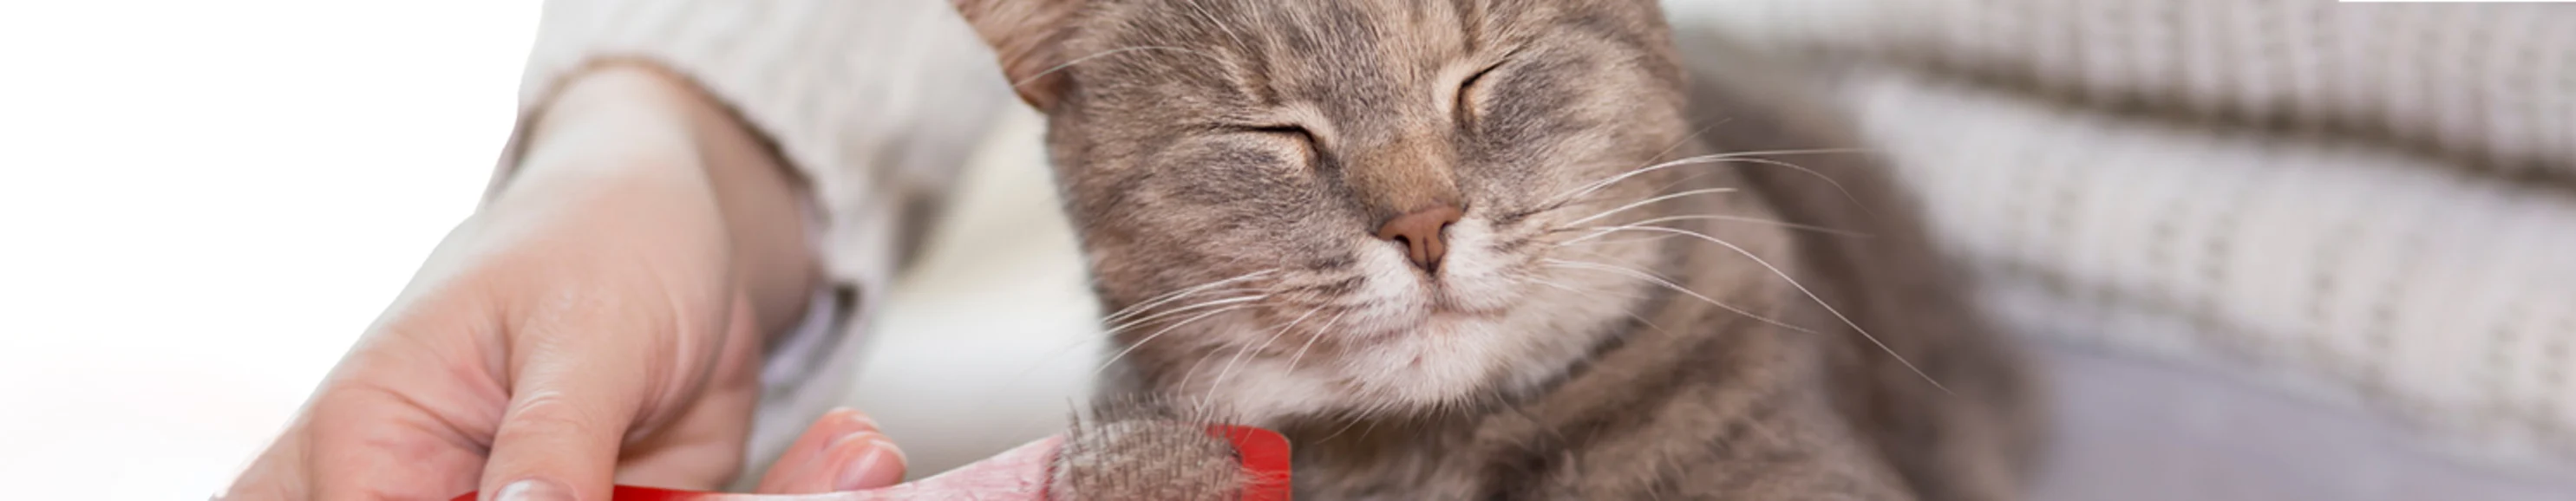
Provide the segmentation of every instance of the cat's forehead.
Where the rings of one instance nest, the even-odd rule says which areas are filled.
[[[1651,0],[1122,0],[1095,8],[1074,57],[1097,56],[1083,72],[1115,72],[1120,78],[1102,79],[1126,83],[1154,82],[1153,93],[1196,94],[1218,102],[1240,97],[1264,103],[1306,102],[1382,113],[1416,107],[1445,82],[1536,41],[1564,43],[1569,38],[1592,39],[1600,46],[1637,45],[1652,41],[1640,35],[1658,28]]]
[[[1219,66],[1237,73],[1257,70],[1265,79],[1299,82],[1322,79],[1360,77],[1408,76],[1425,63],[1453,58],[1472,50],[1481,33],[1492,22],[1481,17],[1482,5],[1472,2],[1407,0],[1295,1],[1187,0],[1132,0],[1101,10],[1089,28],[1099,49],[1110,50],[1132,47],[1173,47],[1155,54],[1119,59],[1184,66]],[[1206,72],[1202,76],[1243,76],[1247,75]]]

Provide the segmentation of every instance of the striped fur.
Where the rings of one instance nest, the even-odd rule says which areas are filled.
[[[1110,400],[1161,402],[1182,416],[1279,428],[1296,444],[1297,492],[1306,499],[2014,499],[2035,421],[2017,359],[1970,311],[1901,197],[1860,154],[1749,156],[1796,167],[1729,159],[1638,169],[1704,153],[1847,146],[1787,113],[1793,97],[1741,76],[1767,74],[1748,61],[1683,61],[1651,0],[958,0],[1028,101],[1048,113],[1055,173],[1114,329]],[[1405,200],[1457,196],[1467,207],[1440,271],[1428,275],[1406,264],[1401,249],[1370,235]],[[1076,434],[1110,447],[1121,429],[1160,429],[1104,423]],[[1127,487],[1158,469],[1090,468]]]

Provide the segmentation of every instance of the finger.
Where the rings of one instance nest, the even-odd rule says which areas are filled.
[[[907,465],[905,456],[893,442],[881,434],[870,432],[843,437],[827,448],[823,471],[832,473],[831,491],[847,491],[882,487],[896,484],[903,479]]]
[[[497,430],[479,487],[485,501],[606,500],[609,496],[620,445],[642,397],[644,372],[632,366],[636,357],[606,354],[628,348],[603,343],[575,348],[584,356],[556,356],[541,346],[533,347],[514,378],[510,403]]]
[[[826,457],[826,448],[841,437],[854,433],[874,430],[875,426],[854,409],[836,408],[819,418],[788,447],[763,475],[754,492],[765,494],[794,494],[813,493],[820,483],[813,480]]]
[[[1046,499],[1050,467],[1056,453],[1063,445],[1063,436],[1054,436],[1032,442],[989,458],[921,480],[858,493],[849,498],[856,501],[935,499],[971,499],[1005,501],[1037,501]]]
[[[876,425],[862,413],[850,408],[835,408],[818,419],[785,450],[764,475],[755,490],[758,494],[800,494],[818,492],[825,482],[819,481],[817,471],[823,467],[829,446],[841,438],[855,433],[876,431]]]
[[[746,464],[746,446],[762,388],[759,379],[759,349],[762,343],[748,301],[739,299],[731,317],[733,327],[724,338],[717,364],[693,402],[661,410],[666,413],[677,412],[677,416],[648,425],[651,429],[629,433],[621,449],[615,480],[621,484],[714,491],[732,483]]]
[[[870,418],[854,409],[834,409],[818,420],[788,448],[763,478],[756,492],[767,494],[803,494],[882,487],[899,481],[904,471],[903,457]]]
[[[265,449],[253,461],[235,480],[216,496],[216,500],[299,500],[313,498],[305,478],[306,472],[301,471],[303,448],[302,444],[303,427],[299,425],[291,428]]]
[[[301,465],[316,499],[353,499],[387,497],[450,497],[471,488],[483,457],[477,443],[425,414],[404,407],[398,402],[367,397],[330,402],[314,416],[312,440],[302,443]]]
[[[501,390],[488,380],[429,380],[418,375],[445,373],[438,347],[372,342],[355,349],[316,394],[296,424],[259,459],[257,478],[245,477],[253,489],[277,494],[299,490],[311,497],[291,496],[282,499],[448,498],[473,488],[484,459],[483,431],[489,431],[492,420],[471,417],[499,410]]]

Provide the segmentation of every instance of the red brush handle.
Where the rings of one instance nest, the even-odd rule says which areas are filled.
[[[1284,436],[1266,429],[1228,425],[1211,425],[1205,429],[1209,435],[1226,441],[1233,446],[1248,480],[1242,492],[1241,501],[1291,501],[1291,448]],[[690,491],[619,485],[612,490],[611,501],[814,501],[841,498],[866,491],[820,494],[792,495],[764,495]],[[888,499],[914,497],[948,499],[959,493],[947,493],[916,491],[900,491],[913,496],[862,497],[866,499]],[[475,501],[478,493],[470,492],[456,497],[451,501]],[[883,494],[893,494],[898,491],[889,490]]]
[[[1243,489],[1241,501],[1290,501],[1292,497],[1291,482],[1291,448],[1284,436],[1266,429],[1228,425],[1211,425],[1206,429],[1210,435],[1224,439],[1233,445],[1248,479]]]
[[[618,485],[613,488],[611,500],[616,501],[680,501],[753,500],[796,497],[802,496],[769,496],[674,490],[656,488]],[[475,501],[478,492],[469,492],[453,499],[452,501]]]

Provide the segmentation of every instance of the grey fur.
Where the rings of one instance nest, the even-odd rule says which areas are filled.
[[[2038,421],[2018,356],[1971,311],[1902,197],[1861,154],[1759,156],[1812,170],[1738,161],[1673,166],[1587,189],[1640,167],[1709,152],[1852,146],[1797,109],[1795,95],[1742,76],[1768,74],[1753,61],[1683,61],[1651,0],[956,0],[998,52],[1025,99],[1049,113],[1054,170],[1105,305],[1120,314],[1112,401],[1164,401],[1190,417],[1135,427],[1097,419],[1078,432],[1062,475],[1110,475],[1129,488],[1167,471],[1176,492],[1207,492],[1187,461],[1230,461],[1198,442],[1121,438],[1201,420],[1278,428],[1296,445],[1296,490],[1305,499],[2015,499]],[[1452,254],[1435,277],[1405,265],[1399,248],[1370,236],[1377,223],[1424,199],[1463,203],[1468,215],[1450,231]],[[1109,451],[1117,444],[1172,444],[1146,468],[1121,470]],[[1794,230],[1784,223],[1867,233],[1866,238]],[[1639,201],[1696,192],[1615,212]]]

